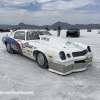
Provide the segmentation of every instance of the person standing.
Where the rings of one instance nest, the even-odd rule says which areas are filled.
[[[57,37],[58,36],[59,38],[60,34],[61,28],[59,25],[57,29],[58,31]]]
[[[47,25],[45,29],[48,31]]]

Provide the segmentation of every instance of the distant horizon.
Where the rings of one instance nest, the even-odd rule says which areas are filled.
[[[73,24],[75,25],[71,24],[70,24],[66,22],[62,22],[58,21],[59,22],[54,23],[51,25],[38,25],[32,24],[34,25],[28,24],[26,24],[22,22],[18,23],[20,24],[14,25],[12,25],[8,24],[10,25],[5,24],[1,25],[3,24],[0,25],[1,30],[3,28],[16,28],[27,29],[25,28],[31,29],[35,28],[38,29],[42,29],[48,27],[50,29],[57,29],[58,25],[59,26],[63,29],[67,29],[73,27],[75,27],[81,29],[100,29],[100,24],[93,24],[95,23],[89,24]]]
[[[18,24],[1,24],[0,25],[19,25],[21,23],[25,24],[26,25],[32,25],[41,26],[45,26],[45,24],[43,25],[29,24],[27,24],[23,22],[19,22]],[[52,25],[59,22],[64,23],[66,23],[72,25],[77,25],[77,23],[75,24],[71,24],[67,22],[63,22],[59,21],[57,22],[52,23],[54,24],[50,24]],[[83,25],[96,24],[100,24],[100,23],[89,23],[87,24],[81,24],[79,25]],[[48,24],[47,24],[47,25],[51,26]]]

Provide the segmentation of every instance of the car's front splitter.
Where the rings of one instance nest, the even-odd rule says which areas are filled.
[[[80,63],[75,63],[67,66],[60,64],[59,64],[52,62],[48,62],[49,64],[49,71],[57,73],[62,75],[66,75],[73,72],[83,71],[87,69],[87,67],[92,61],[92,57],[88,58],[87,60],[84,60],[86,61],[82,63],[78,62]]]

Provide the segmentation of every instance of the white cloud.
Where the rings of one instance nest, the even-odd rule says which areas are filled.
[[[29,1],[25,0],[1,0],[0,3],[5,6],[15,6],[28,5],[30,3],[35,3],[35,0],[27,0]]]
[[[37,11],[33,12],[21,9],[10,8],[8,7],[6,8],[1,8],[0,11],[0,15],[1,13],[0,18],[0,24],[19,24],[17,23],[23,22],[27,24],[34,24],[39,25],[48,24],[52,24],[52,21],[51,21],[53,17],[60,16],[59,15],[59,13],[55,11],[54,12],[52,11],[47,12],[49,11],[45,12],[46,11]],[[53,13],[53,16],[52,15]]]
[[[8,7],[6,8],[0,8],[0,24],[14,24],[16,25],[20,23],[20,22],[24,22],[25,24],[44,25],[50,25],[58,21],[67,22],[71,24],[78,24],[76,23],[82,24],[97,23],[98,23],[100,19],[99,15],[100,17],[100,13],[93,14],[89,14],[85,11],[79,11],[75,12],[74,10],[66,12],[64,11],[36,11],[34,12],[21,9],[10,8]]]
[[[6,6],[25,6],[31,4],[29,3],[35,4],[35,2],[41,3],[45,3],[53,0],[0,0],[0,4]]]
[[[93,0],[79,0],[65,1],[59,0],[59,1],[48,3],[42,5],[42,9],[45,10],[66,10],[76,8],[78,8],[91,4],[95,5],[94,4]]]
[[[49,2],[54,0],[35,0],[39,3],[44,3]]]
[[[94,23],[98,23],[100,19],[100,12],[91,11],[90,12],[91,8],[84,10],[86,9],[80,10],[75,10],[75,8],[80,8],[90,4],[93,5],[97,3],[92,1],[94,0],[73,0],[71,1],[55,0],[55,2],[48,2],[53,0],[50,0],[19,0],[5,0],[1,0],[1,5],[5,3],[6,7],[2,8],[2,6],[1,6],[0,11],[0,24],[16,24],[14,25],[21,23],[19,22],[24,22],[25,24],[44,25],[50,25],[58,21],[67,22],[71,24],[85,24]],[[36,3],[34,2],[42,3],[42,11],[29,11],[24,9],[20,9],[14,8],[15,5],[28,5],[30,3]],[[12,8],[11,6],[12,4],[13,6]],[[89,7],[91,7],[90,5]],[[10,5],[10,8],[9,6]]]

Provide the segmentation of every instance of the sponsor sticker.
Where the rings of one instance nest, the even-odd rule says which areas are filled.
[[[26,54],[26,52],[24,51],[22,52]]]
[[[34,47],[34,49],[37,49],[37,47]]]
[[[47,57],[52,58],[52,56],[49,56]]]
[[[27,50],[27,52],[30,52],[30,50]]]
[[[51,62],[53,62],[53,59],[49,58],[48,60]]]
[[[42,41],[43,40],[49,41],[50,38],[42,37]]]
[[[30,53],[27,54],[32,55]]]

